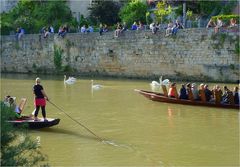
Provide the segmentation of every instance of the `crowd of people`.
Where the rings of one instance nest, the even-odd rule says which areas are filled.
[[[161,29],[165,30],[165,36],[176,35],[179,29],[183,29],[185,28],[183,24],[178,18],[175,22],[170,21],[167,25],[163,25],[156,23],[158,22],[153,22],[149,25],[144,25],[140,20],[137,24],[137,22],[133,22],[133,24],[128,28],[126,22],[120,23],[119,22],[116,24],[116,28],[114,31],[114,37],[119,37],[125,31],[129,30],[133,31],[138,30],[145,30],[150,29],[153,34],[155,34]],[[237,20],[233,18],[231,19],[230,20],[229,24],[224,23],[221,18],[217,18],[216,24],[213,19],[210,19],[206,27],[207,28],[213,28],[215,33],[219,33],[218,32],[223,30],[223,28],[230,28],[238,27]],[[43,27],[40,31],[40,34],[45,38],[47,38],[50,34],[54,34],[54,30],[53,26],[45,26],[47,27]],[[82,26],[77,28],[77,32],[79,32],[85,34],[94,32],[94,29],[92,25],[84,25]],[[69,32],[69,28],[66,24],[62,26],[61,25],[58,31],[58,36],[63,37]],[[104,24],[100,24],[98,29],[100,36],[109,31],[108,25]],[[25,30],[22,27],[18,27],[16,31],[16,39],[19,40],[25,34]]]
[[[177,90],[176,83],[171,83],[170,86],[168,93],[168,95],[169,97],[182,99],[195,101],[212,102],[228,104],[239,104],[239,89],[236,85],[236,87],[234,87],[233,91],[229,90],[227,86],[224,86],[222,90],[219,85],[215,85],[212,90],[210,90],[208,85],[203,83],[199,85],[199,88],[196,87],[198,86],[194,83],[190,84],[191,83],[183,84],[182,84],[180,90],[179,88],[179,93]]]
[[[210,19],[206,27],[207,28],[214,28],[214,32],[217,33],[223,29],[225,27],[230,28],[237,27],[237,20],[233,18],[230,19],[230,21],[229,25],[223,22],[221,18],[217,18],[217,23],[215,23],[213,19]]]

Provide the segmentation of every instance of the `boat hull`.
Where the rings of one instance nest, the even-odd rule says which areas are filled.
[[[188,105],[202,106],[211,107],[223,108],[238,109],[239,111],[239,105],[221,104],[215,104],[214,102],[210,102],[194,101],[180,99],[172,98],[164,96],[165,95],[161,93],[151,92],[152,91],[139,90],[135,89],[135,91],[136,91],[147,98],[153,101],[155,101],[169,103],[179,104]]]
[[[31,120],[33,119],[28,120],[20,119],[8,121],[9,122],[13,124],[15,126],[26,126],[31,129],[38,129],[51,127],[56,125],[59,124],[60,120],[61,119],[55,118],[57,119],[53,118],[48,118],[48,121],[44,121],[43,119],[39,119],[38,121]]]

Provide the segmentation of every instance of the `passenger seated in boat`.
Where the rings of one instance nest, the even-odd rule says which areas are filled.
[[[187,91],[187,95],[189,100],[193,101],[194,99],[192,91],[191,84],[189,83],[187,83],[186,87]]]
[[[9,98],[12,96],[8,95],[6,97],[5,95],[3,102],[5,105],[9,106]]]
[[[180,87],[179,95],[179,99],[186,99],[187,101],[188,98],[187,91],[184,84],[183,83],[181,89]]]
[[[22,115],[22,112],[25,106],[27,99],[25,98],[21,98],[21,100],[18,106],[16,103],[16,97],[12,97],[8,95],[9,96],[6,96],[4,100],[4,104],[9,107],[13,110],[15,114],[15,118],[13,119],[32,119],[31,116],[26,116]]]
[[[222,103],[231,104],[233,104],[234,103],[233,92],[228,89],[227,86],[224,86],[223,89],[224,89],[222,99]]]
[[[204,89],[206,100],[207,102],[211,101],[213,97],[212,91],[210,91],[207,84],[204,85]]]
[[[239,89],[236,85],[236,88],[235,86],[233,92],[234,98],[234,104],[239,104]]]
[[[215,101],[216,104],[220,104],[222,100],[222,95],[223,93],[219,85],[216,85],[213,90],[213,93]]]
[[[205,93],[204,84],[202,84],[204,83],[200,84],[199,89],[199,95],[200,99],[202,102],[206,102],[206,98]]]
[[[15,112],[15,116],[16,118],[20,118],[21,116],[21,111],[22,111],[19,106],[16,105],[15,98],[11,97],[8,98],[9,107]]]
[[[174,98],[178,98],[178,95],[176,87],[176,83],[172,83],[170,86],[168,94],[168,96]]]
[[[200,100],[199,93],[199,92],[195,83],[193,83],[192,86],[191,90],[192,88],[193,99],[196,100]]]

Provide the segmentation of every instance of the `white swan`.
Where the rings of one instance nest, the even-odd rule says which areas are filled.
[[[76,82],[76,78],[73,77],[69,77],[66,81],[66,75],[64,75],[64,84],[70,84],[68,85],[73,84]]]
[[[163,85],[168,86],[170,82],[169,79],[166,79],[162,81],[162,75],[159,79],[160,85]]]
[[[99,89],[103,88],[103,86],[98,84],[93,84],[93,80],[91,80],[91,85],[92,89],[96,90]]]
[[[73,77],[69,77],[69,80],[76,81],[77,79]]]
[[[158,87],[162,85],[163,85],[167,86],[169,83],[170,82],[169,79],[164,79],[166,80],[162,81],[162,76],[159,78],[159,82],[155,81],[153,81],[149,84],[154,87]]]

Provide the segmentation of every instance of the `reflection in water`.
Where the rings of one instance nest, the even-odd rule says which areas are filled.
[[[150,90],[148,81],[118,80],[114,80],[102,78],[96,81],[105,86],[104,89],[93,92],[91,88],[91,78],[84,78],[72,85],[68,85],[64,87],[62,76],[40,76],[43,80],[44,87],[50,99],[66,113],[104,138],[101,142],[94,136],[71,120],[64,114],[51,105],[47,105],[47,116],[53,118],[60,118],[62,123],[51,128],[43,129],[36,131],[30,131],[30,135],[35,138],[40,136],[41,140],[41,150],[48,155],[50,166],[237,166],[239,161],[239,113],[232,110],[171,104],[151,101],[133,91],[135,89],[141,89]],[[28,116],[34,109],[33,103],[32,88],[36,76],[22,75],[3,75],[1,80],[2,98],[5,94],[9,94],[18,97],[16,98],[25,97],[28,99],[24,112]],[[235,85],[227,85],[231,88]]]

